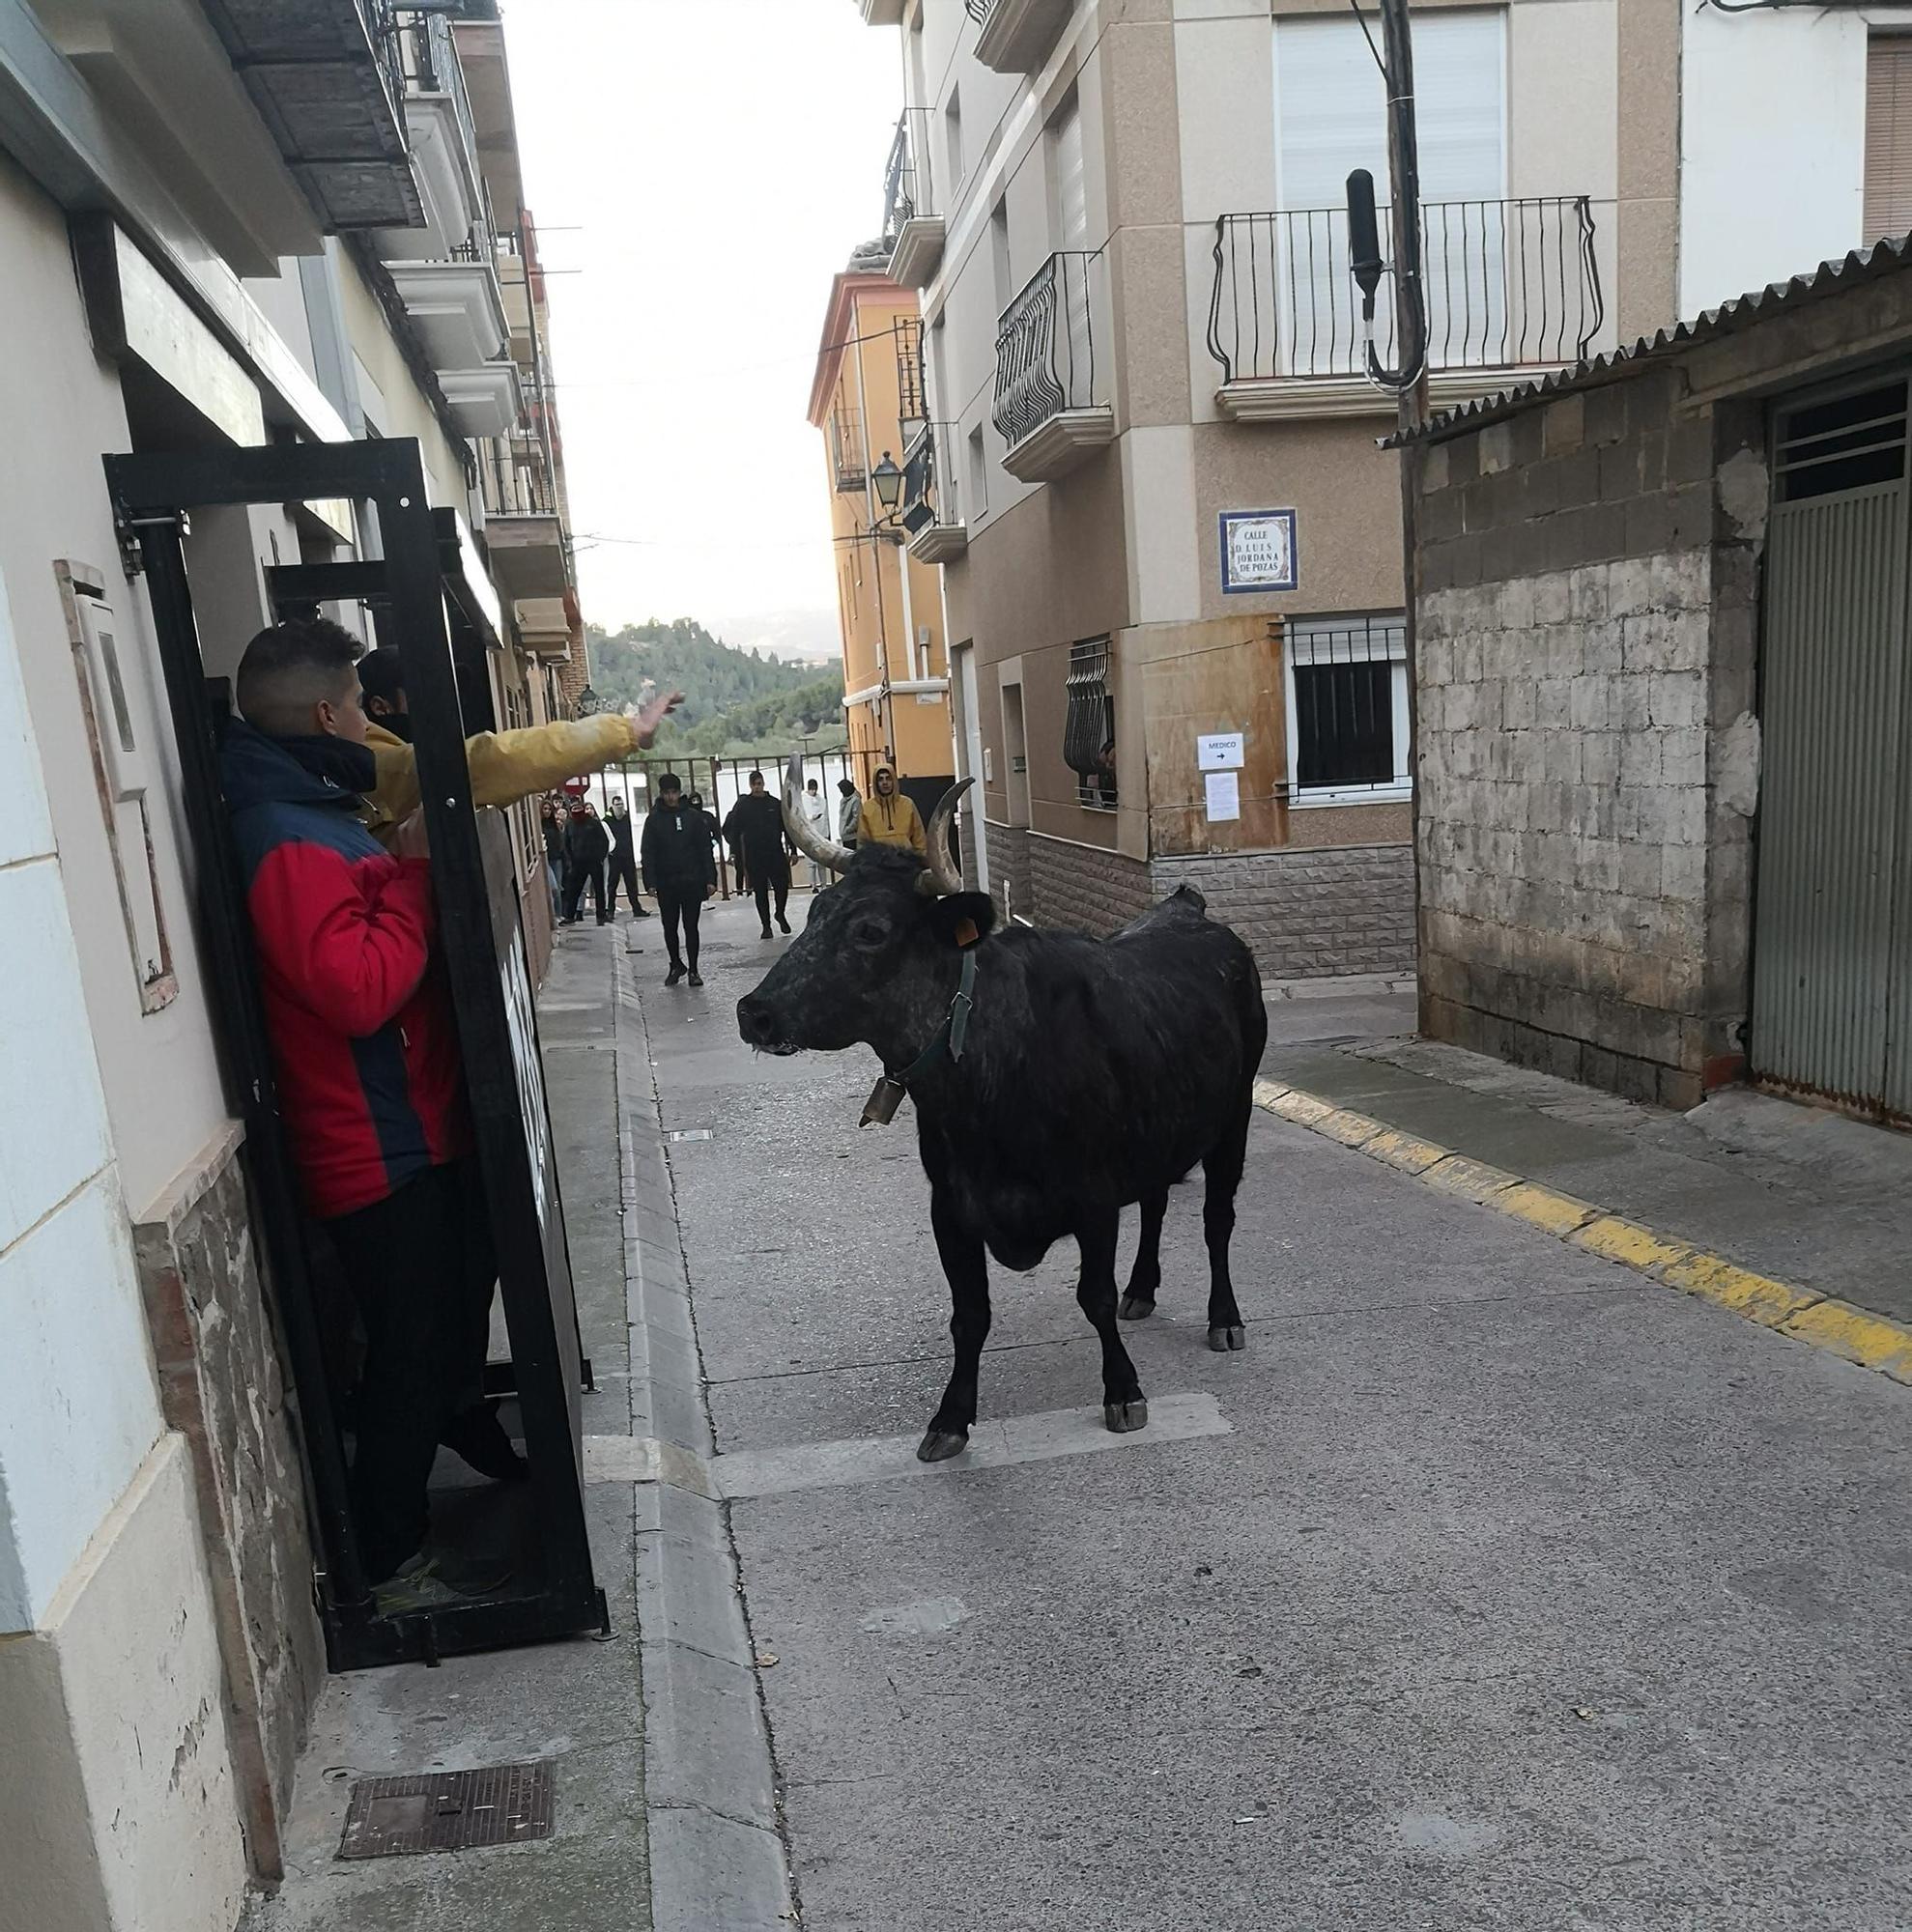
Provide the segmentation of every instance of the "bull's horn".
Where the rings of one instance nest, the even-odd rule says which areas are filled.
[[[934,810],[927,829],[927,870],[918,883],[920,891],[941,896],[962,893],[964,889],[960,876],[952,866],[949,855],[949,830],[952,817],[959,802],[974,783],[974,778],[965,777],[946,790]]]
[[[782,812],[786,835],[790,841],[804,856],[840,873],[847,867],[853,856],[851,849],[817,834],[812,827],[802,810],[802,761],[800,755],[792,754],[787,762],[782,795]]]

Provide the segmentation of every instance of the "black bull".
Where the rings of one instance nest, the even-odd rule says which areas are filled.
[[[892,1074],[931,1054],[908,1081],[939,1254],[952,1291],[955,1370],[917,1454],[931,1462],[961,1452],[976,1415],[979,1360],[991,1321],[985,1252],[1013,1270],[1032,1269],[1059,1238],[1074,1236],[1081,1254],[1077,1300],[1101,1341],[1105,1424],[1118,1433],[1144,1427],[1148,1406],[1116,1323],[1151,1314],[1160,1280],[1159,1238],[1170,1186],[1201,1164],[1205,1175],[1204,1228],[1211,1267],[1208,1338],[1217,1351],[1242,1349],[1246,1334],[1230,1277],[1229,1251],[1256,1074],[1268,1032],[1259,975],[1250,952],[1186,887],[1103,942],[1070,932],[1014,927],[996,933],[986,895],[926,895],[924,867],[910,854],[870,845],[845,866],[841,847],[825,856],[844,872],[840,886],[815,896],[805,929],[737,1011],[743,1040],[774,1054],[869,1044]],[[964,947],[975,948],[973,1003],[960,1060],[932,1049],[957,994]],[[1115,1272],[1120,1210],[1141,1204],[1141,1242],[1119,1311]]]

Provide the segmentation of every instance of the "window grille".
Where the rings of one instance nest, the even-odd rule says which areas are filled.
[[[1293,697],[1294,787],[1300,794],[1394,787],[1402,782],[1406,728],[1405,632],[1402,615],[1292,620],[1287,633]]]
[[[1077,802],[1092,809],[1114,810],[1117,804],[1114,698],[1111,689],[1111,641],[1105,637],[1072,644],[1066,686],[1068,703],[1063,750],[1065,761],[1077,776]]]
[[[1907,435],[1907,384],[1902,379],[1782,412],[1775,465],[1778,497],[1785,503],[1898,481],[1904,475]]]

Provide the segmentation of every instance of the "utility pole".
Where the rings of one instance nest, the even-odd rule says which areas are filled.
[[[1396,366],[1384,370],[1374,352],[1371,332],[1375,297],[1382,270],[1371,177],[1359,169],[1349,178],[1351,266],[1364,298],[1364,314],[1370,327],[1368,355],[1370,376],[1397,396],[1405,611],[1403,632],[1408,708],[1414,930],[1417,960],[1421,944],[1420,798],[1417,654],[1417,533],[1423,451],[1414,434],[1429,414],[1426,318],[1413,49],[1408,0],[1378,0],[1383,38],[1380,53],[1386,107]]]

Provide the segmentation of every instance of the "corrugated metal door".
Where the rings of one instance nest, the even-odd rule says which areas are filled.
[[[1769,1080],[1862,1105],[1912,1112],[1912,750],[1909,734],[1907,384],[1903,375],[1784,405],[1777,421],[1774,500],[1768,535],[1761,710],[1763,743],[1751,1051],[1755,1071]]]

